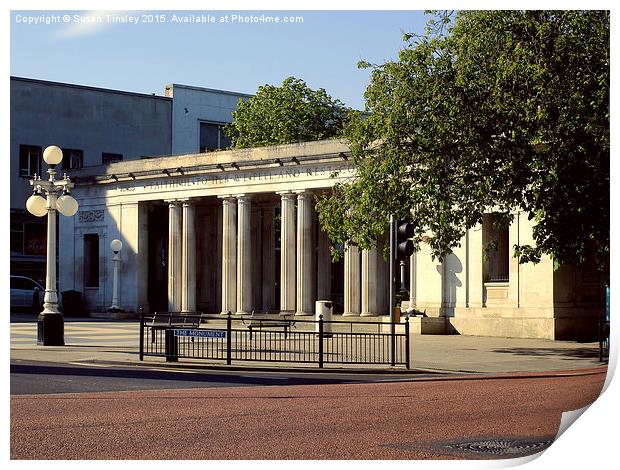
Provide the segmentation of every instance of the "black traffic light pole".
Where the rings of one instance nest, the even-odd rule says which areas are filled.
[[[390,253],[389,276],[390,282],[389,301],[390,309],[389,307],[390,319],[390,357],[391,365],[395,367],[395,273],[396,247],[396,220],[394,215],[390,215]]]
[[[390,353],[391,365],[394,366],[396,361],[396,356],[395,325],[396,321],[395,310],[395,301],[396,271],[395,264],[400,259],[408,258],[413,252],[413,243],[410,239],[413,235],[414,229],[413,224],[404,220],[396,220],[395,215],[390,215],[390,265],[389,269],[390,283],[390,292],[389,296],[391,333],[391,344]]]

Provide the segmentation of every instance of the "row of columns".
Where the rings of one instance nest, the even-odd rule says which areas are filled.
[[[280,310],[301,315],[312,315],[314,297],[313,293],[314,279],[312,213],[312,194],[306,191],[277,193],[281,196],[281,233]],[[247,195],[223,196],[222,265],[222,313],[233,312],[241,314],[252,312],[252,265],[250,217],[251,213],[251,198]],[[295,211],[297,202],[297,217]]]
[[[312,193],[308,191],[286,192],[279,193],[281,199],[280,292],[280,310],[298,315],[313,315],[315,298],[324,299],[329,298],[331,282],[329,266],[329,246],[325,234],[318,241],[318,255],[319,266],[315,266]],[[222,278],[221,313],[250,313],[253,309],[252,262],[253,264],[251,221],[251,197],[246,194],[222,196]],[[169,203],[168,292],[168,310],[175,312],[196,312],[196,253],[195,208],[189,199],[165,201]],[[383,312],[379,303],[380,278],[378,274],[378,254],[376,249],[360,251],[356,245],[346,248],[344,264],[344,315],[375,315]],[[315,284],[318,269],[319,280]]]
[[[379,256],[376,248],[361,251],[357,246],[351,245],[345,250],[344,263],[344,316],[372,316],[384,313],[385,308],[381,303],[381,291],[385,286],[385,281],[379,272]]]
[[[169,207],[168,281],[168,310],[172,312],[196,312],[196,244],[194,214],[195,208],[188,198],[183,200],[167,200]]]

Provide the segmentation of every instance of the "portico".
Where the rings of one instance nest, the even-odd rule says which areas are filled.
[[[121,304],[132,312],[141,306],[146,310],[246,314],[256,311],[312,316],[316,300],[333,300],[336,310],[352,316],[386,314],[387,282],[381,274],[379,257],[359,250],[355,246],[347,248],[344,261],[331,262],[329,241],[319,225],[315,207],[316,197],[341,179],[352,174],[346,155],[349,149],[338,140],[236,151],[228,151],[114,163],[106,167],[79,171],[75,194],[80,201],[81,215],[74,226],[63,228],[75,251],[79,251],[84,233],[97,233],[101,239],[119,235],[128,247],[121,268]],[[76,285],[77,290],[84,290],[86,301],[94,308],[108,296],[107,282],[94,288]],[[100,278],[107,279],[107,259],[102,257]],[[132,287],[141,282],[146,290],[137,292]],[[362,287],[368,279],[372,288]],[[80,281],[79,268],[75,277]],[[337,171],[338,178],[330,178]]]

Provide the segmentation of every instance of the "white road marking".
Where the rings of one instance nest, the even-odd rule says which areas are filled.
[[[113,367],[110,365],[102,364],[90,363],[74,362],[70,362],[67,364],[82,366],[95,367],[99,367],[106,368]]]

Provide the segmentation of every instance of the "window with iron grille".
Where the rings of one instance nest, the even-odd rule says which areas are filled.
[[[78,169],[83,167],[83,151],[76,149],[62,149],[63,155],[63,160],[62,162],[65,169]]]
[[[42,150],[40,146],[24,145],[20,145],[19,170],[19,177],[31,177],[35,174],[40,175],[41,173]]]
[[[47,228],[46,223],[35,222],[10,221],[10,251],[14,254],[37,255],[44,256],[46,252]]]
[[[10,221],[10,252],[13,253],[24,254],[24,226],[23,222],[16,222]]]
[[[510,258],[509,241],[509,226],[501,221],[500,214],[494,213],[483,215],[483,246],[485,250],[485,255],[483,261],[483,269],[485,282],[509,282],[509,262]]]

